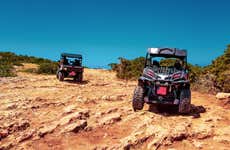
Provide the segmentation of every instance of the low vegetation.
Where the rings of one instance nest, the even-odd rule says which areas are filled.
[[[3,61],[2,63],[0,59],[0,77],[9,77],[16,76],[15,72],[14,74],[13,66],[5,63]]]
[[[22,63],[29,63],[38,64],[39,66],[37,70],[35,69],[30,69],[24,70],[27,72],[43,74],[54,74],[56,71],[57,67],[57,63],[48,59],[33,57],[34,56],[18,55],[14,54],[16,53],[6,52],[0,52],[0,77],[9,77],[16,76],[14,69],[14,66],[22,66]]]
[[[42,74],[55,74],[57,70],[57,63],[51,62],[53,63],[41,63],[38,68],[37,73]]]
[[[205,73],[206,75],[209,74],[213,75],[213,80],[215,88],[219,91],[221,91],[230,92],[230,45],[228,45],[226,50],[225,50],[223,55],[219,56],[219,57],[212,61],[211,65],[207,66],[205,69]]]
[[[144,57],[141,57],[137,58],[133,60],[128,60],[124,58],[119,58],[120,62],[120,64],[117,64],[113,63],[108,65],[113,69],[111,70],[113,70],[117,72],[117,77],[121,79],[127,79],[125,80],[132,79],[137,79],[140,75],[142,73],[145,61],[145,59]]]

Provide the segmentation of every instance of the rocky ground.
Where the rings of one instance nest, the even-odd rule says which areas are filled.
[[[0,78],[0,150],[9,149],[56,149],[54,150],[65,149],[103,150],[110,149],[167,149],[169,150],[180,149],[230,149],[230,118],[229,101],[223,102],[216,100],[215,96],[192,92],[192,100],[193,108],[190,114],[185,116],[172,112],[159,112],[153,107],[146,105],[143,111],[133,112],[131,102],[133,91],[137,82],[133,81],[125,82],[116,78],[115,73],[102,70],[85,69],[84,83],[80,84],[73,83],[70,79],[60,83],[55,76],[40,75],[36,75],[25,73],[18,73],[18,77],[10,78]]]

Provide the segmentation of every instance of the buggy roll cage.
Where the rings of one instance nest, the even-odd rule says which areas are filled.
[[[82,65],[82,55],[78,54],[64,53],[61,54],[61,59],[66,59],[66,57],[69,58],[73,58],[78,61],[80,66]]]
[[[152,58],[157,57],[172,58],[177,58],[183,61],[183,63],[184,61],[187,69],[187,50],[182,50],[175,48],[148,48],[148,50],[146,56],[145,67],[147,66],[147,62],[149,59],[150,56]]]

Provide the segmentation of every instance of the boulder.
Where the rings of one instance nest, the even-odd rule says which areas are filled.
[[[104,116],[104,118],[100,119],[99,124],[101,125],[105,125],[112,124],[121,120],[121,114],[117,113],[113,113],[115,114],[111,114],[107,116]]]
[[[191,125],[188,123],[184,123],[177,125],[170,133],[169,140],[172,142],[177,141],[181,141],[185,139],[189,136],[188,129],[188,127]]]
[[[219,136],[215,136],[214,135],[213,140],[219,143],[228,144],[230,144],[230,141],[229,136],[223,135]]]
[[[66,107],[65,107],[63,111],[65,112],[62,114],[67,114],[75,112],[73,111],[76,110],[76,106],[74,105],[70,105]]]
[[[0,150],[7,150],[11,149],[14,145],[14,143],[12,142],[7,142],[9,143],[0,144]]]
[[[163,128],[158,128],[158,126],[154,126],[150,124],[143,123],[142,126],[133,132],[128,136],[123,139],[122,138],[122,142],[119,148],[117,149],[123,149],[127,150],[131,149],[140,144],[142,144],[148,140],[149,139],[153,137],[154,137],[154,140],[150,142],[147,146],[147,149],[153,149],[153,147],[155,147],[160,140],[164,133],[162,131],[161,133],[157,132],[162,129]],[[145,130],[144,128],[147,124],[148,126]],[[139,130],[142,129],[144,130]],[[159,133],[159,135],[157,134]]]
[[[113,95],[111,96],[105,95],[101,97],[102,100],[113,101],[125,100],[124,99],[124,97],[127,95],[124,94],[122,95]]]
[[[35,132],[34,128],[33,130],[30,130],[26,132],[21,134],[17,139],[18,142],[22,142],[31,138],[32,138]]]
[[[20,121],[17,127],[17,129],[21,131],[22,130],[23,130],[27,129],[30,125],[29,121],[27,120],[23,120],[21,121]]]
[[[7,107],[8,110],[15,109],[17,108],[17,106],[14,102],[13,104],[8,104]]]
[[[85,120],[78,120],[70,124],[65,127],[64,128],[61,132],[61,133],[68,132],[75,132],[75,133],[79,132],[79,131],[84,129],[87,125],[87,121]]]
[[[39,129],[38,134],[40,137],[44,137],[46,134],[51,133],[57,128],[57,124],[53,123],[47,126],[43,126],[43,127]]]
[[[110,98],[110,96],[105,95],[100,98],[103,100],[109,100]]]
[[[77,96],[76,101],[79,102],[84,102],[83,97],[81,96]]]
[[[67,124],[71,122],[73,122],[80,119],[87,119],[85,118],[89,117],[89,110],[81,110],[81,111],[70,114],[60,119],[59,124],[59,125],[63,125]]]
[[[216,96],[217,99],[221,100],[226,99],[230,99],[230,93],[217,93]]]
[[[202,149],[203,143],[196,140],[193,140],[192,143],[196,148],[201,149]]]
[[[11,123],[6,125],[5,127],[7,128],[9,133],[13,133],[14,132],[26,130],[30,125],[29,121],[27,120],[18,120],[20,121],[11,122]]]
[[[201,125],[194,127],[193,132],[192,131],[191,136],[201,140],[212,137],[214,135],[214,131],[213,131],[211,123],[210,125],[203,124],[199,124]]]

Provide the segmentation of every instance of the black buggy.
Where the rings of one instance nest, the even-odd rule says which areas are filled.
[[[83,79],[83,74],[84,68],[82,66],[82,55],[76,54],[62,53],[61,56],[58,67],[57,74],[57,79],[59,79],[59,81],[64,81],[64,78],[69,77],[73,78],[75,82],[76,81],[81,82]]]
[[[132,104],[134,111],[143,109],[144,103],[147,103],[152,105],[155,104],[158,108],[165,105],[171,105],[176,107],[179,113],[190,113],[191,98],[190,83],[188,78],[187,61],[187,50],[181,50],[174,48],[149,48],[146,57],[145,67],[144,68],[143,73],[139,79],[138,84],[134,92]]]

